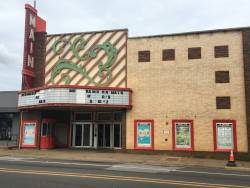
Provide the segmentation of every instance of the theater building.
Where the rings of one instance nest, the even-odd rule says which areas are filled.
[[[237,152],[248,152],[250,139],[250,81],[249,69],[250,65],[250,28],[237,28],[162,35],[137,37],[128,37],[128,29],[60,34],[47,34],[45,21],[37,15],[37,11],[31,5],[25,5],[26,13],[22,88],[19,93],[18,108],[21,114],[20,137],[20,147],[25,148],[29,147],[46,149],[60,147],[89,148],[101,148],[139,150],[171,150],[222,152],[233,150]]]

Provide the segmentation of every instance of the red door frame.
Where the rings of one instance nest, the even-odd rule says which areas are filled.
[[[54,135],[50,135],[42,136],[42,129],[40,132],[40,148],[43,149],[51,149],[55,147],[55,139]],[[55,125],[54,126],[55,119],[49,118],[43,118],[42,121],[41,128],[43,123],[47,123],[47,124],[52,122],[54,127]]]

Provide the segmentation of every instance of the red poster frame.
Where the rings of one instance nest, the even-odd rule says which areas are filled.
[[[24,120],[21,122],[20,133],[20,143],[21,141],[20,146],[22,148],[35,148],[37,147],[38,133],[40,131],[38,131],[40,127],[38,120]],[[35,137],[34,144],[32,145],[28,144],[24,144],[23,142],[24,140],[23,141],[24,137],[24,125],[27,123],[35,123]]]
[[[134,123],[134,149],[139,150],[154,150],[154,120],[135,120]],[[150,123],[151,129],[151,146],[147,147],[144,147],[138,146],[137,139],[137,127],[138,123]]]
[[[217,119],[213,120],[213,130],[214,146],[214,151],[219,152],[229,152],[232,150],[230,149],[221,149],[217,147],[217,134],[216,123],[232,123],[233,131],[233,140],[234,146],[233,151],[236,152],[237,152],[237,142],[236,125],[236,120],[224,119]]]
[[[173,139],[172,140],[172,144],[173,150],[181,150],[190,151],[194,151],[194,133],[193,124],[193,120],[187,120],[181,119],[183,120],[172,120],[172,135]],[[180,148],[176,147],[176,135],[175,133],[176,123],[190,123],[191,133],[190,131],[191,137],[191,147],[189,148]]]

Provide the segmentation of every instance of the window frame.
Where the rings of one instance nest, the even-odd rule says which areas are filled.
[[[175,61],[175,49],[171,48],[167,48],[169,49],[163,49],[162,52],[162,61]],[[173,53],[173,56],[170,56],[164,55],[165,53],[168,54],[169,53]],[[167,58],[169,57],[174,57],[172,58]]]
[[[193,120],[179,119],[174,119],[176,120],[172,120],[172,144],[173,150],[179,150],[190,151],[194,151],[194,135]],[[176,146],[176,124],[179,123],[189,123],[190,125],[190,140],[191,144],[190,147],[185,147],[179,148],[181,147]]]
[[[114,120],[114,116],[113,112],[108,111],[104,112],[105,111],[98,111],[100,112],[96,112],[96,114],[95,121],[102,122],[107,121],[108,122],[112,122]],[[101,119],[99,118],[101,114],[102,116],[103,114],[107,114],[111,115],[111,119]]]
[[[218,144],[217,139],[217,123],[231,123],[232,125],[233,133],[232,137],[233,135],[233,151],[236,152],[237,152],[237,139],[236,124],[236,120],[222,119],[217,119],[213,120],[213,130],[214,146],[214,151],[219,152],[228,152],[232,150],[232,149],[219,148],[217,144]]]
[[[91,112],[75,112],[74,115],[74,121],[77,122],[88,122],[93,121],[93,113]],[[78,114],[90,114],[91,118],[87,120],[85,119],[86,120],[80,119],[80,120],[76,118]]]
[[[195,60],[202,59],[202,47],[192,47],[188,48],[188,60]],[[199,56],[200,55],[198,58],[194,57],[193,57],[189,54],[193,53],[192,50],[200,50]]]
[[[231,100],[231,96],[216,96],[216,110],[231,110],[232,108]],[[229,107],[227,108],[225,108],[219,104],[219,100],[222,99],[224,99],[222,98],[227,99],[229,98]]]
[[[214,58],[225,58],[229,57],[229,46],[227,45],[216,45],[218,46],[214,46]],[[218,53],[217,50],[222,50],[218,48],[226,48],[227,52],[227,53],[225,56],[224,53]]]
[[[222,71],[215,71],[215,83],[218,84],[230,83],[230,72],[228,70],[224,70]],[[227,77],[228,76],[226,81],[223,80],[222,82],[221,79],[218,79],[222,77],[221,76],[220,74],[224,74],[227,73]]]
[[[149,50],[140,50],[140,52],[139,50],[137,54],[138,56],[138,62],[140,63],[144,63],[152,61],[151,60],[151,51]],[[140,57],[140,53],[148,53],[147,56],[149,53],[149,60],[146,60],[146,62],[143,58],[143,61]]]
[[[147,120],[143,119],[145,120],[134,120],[134,149],[137,150],[154,150],[154,120]],[[146,147],[138,146],[137,139],[137,125],[140,123],[150,123],[151,129],[151,145],[148,147]]]

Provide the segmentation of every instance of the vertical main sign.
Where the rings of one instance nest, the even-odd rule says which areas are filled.
[[[35,63],[34,51],[35,37],[35,32],[45,32],[46,30],[46,23],[44,20],[37,16],[37,10],[27,3],[25,6],[26,13],[25,18],[25,26],[24,47],[23,61],[22,82],[22,90],[29,89],[33,87],[33,83],[35,75],[34,71]]]

